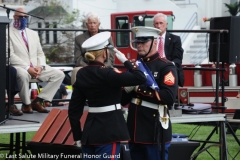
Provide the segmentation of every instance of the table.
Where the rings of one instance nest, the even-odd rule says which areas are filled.
[[[220,123],[216,126],[214,128],[205,141],[193,140],[189,140],[192,141],[203,142],[203,143],[198,151],[200,155],[200,153],[204,150],[208,148],[204,146],[208,143],[212,143],[214,142],[209,142],[209,140],[212,136],[217,130],[218,126],[220,128],[219,139],[220,140],[216,143],[220,145],[219,155],[220,153],[220,160],[223,160],[228,159],[227,154],[227,149],[226,136],[225,125],[226,119],[226,115],[221,113],[215,114],[183,114],[182,117],[171,117],[171,122],[174,123],[192,123],[197,122],[195,123],[204,122],[218,122]],[[194,159],[199,155],[197,154],[195,158]]]
[[[10,119],[6,120],[5,123],[0,125],[0,134],[4,134],[9,133],[10,135],[10,139],[9,144],[1,144],[0,142],[0,150],[9,150],[8,156],[9,155],[19,155],[19,154],[21,150],[21,155],[30,155],[27,150],[26,145],[26,132],[33,132],[38,130],[42,123],[45,119],[48,114],[43,113],[39,113],[35,111],[34,112],[33,114],[22,114],[24,115],[18,117],[14,116],[15,117],[10,117]],[[16,160],[21,159],[25,159],[23,158],[17,157],[15,158]],[[52,108],[49,107],[50,111]],[[30,122],[32,121],[37,121],[35,122]],[[26,120],[27,121],[22,121],[22,120]]]
[[[174,123],[186,123],[203,122],[209,122],[224,121],[224,123],[226,119],[225,118],[226,115],[224,114],[218,113],[220,114],[182,114],[182,116],[180,117],[171,117],[171,122]]]
[[[63,66],[60,66],[56,67],[51,67],[53,68],[61,70],[64,72],[69,72],[73,70],[73,67],[67,67]]]
[[[24,155],[30,155],[27,150],[26,143],[26,132],[37,131],[41,124],[39,123],[37,124],[31,124],[19,125],[15,125],[11,126],[11,125],[4,126],[0,126],[0,133],[10,133],[10,139],[9,144],[0,144],[0,151],[2,147],[2,150],[9,150],[8,156],[9,155],[18,155],[20,154],[20,150],[22,149],[21,154]],[[16,159],[20,159],[18,156]]]

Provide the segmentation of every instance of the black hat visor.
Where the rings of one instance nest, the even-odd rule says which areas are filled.
[[[134,41],[133,39],[132,42],[135,43],[144,43],[153,39],[153,37],[152,36],[149,36],[145,37],[135,37]]]

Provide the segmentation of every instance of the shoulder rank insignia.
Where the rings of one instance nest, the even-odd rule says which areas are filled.
[[[170,86],[175,84],[175,78],[171,71],[165,75],[164,78],[164,84],[169,85],[170,85]]]

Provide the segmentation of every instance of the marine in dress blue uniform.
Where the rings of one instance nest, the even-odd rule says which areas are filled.
[[[85,58],[90,61],[88,65],[79,70],[76,77],[76,82],[73,87],[74,87],[71,99],[69,104],[69,108],[68,112],[73,136],[77,146],[82,146],[82,159],[96,159],[100,160],[102,159],[107,160],[118,159],[120,154],[120,141],[129,141],[130,137],[127,128],[126,122],[123,116],[120,103],[121,99],[123,86],[128,86],[144,84],[146,80],[144,73],[140,70],[136,64],[128,61],[124,54],[120,52],[116,53],[116,57],[121,61],[128,70],[127,72],[121,72],[116,69],[105,67],[104,62],[109,56],[108,48],[110,48],[108,41],[111,32],[101,32],[87,39],[81,46],[86,49]],[[82,132],[79,120],[83,113],[84,105],[87,100],[88,104],[88,113],[83,130]]]
[[[157,42],[156,38],[161,30],[155,28],[149,27],[134,27],[131,29],[136,35],[135,39],[133,42],[137,43],[137,48],[139,56],[141,59],[147,66],[151,72],[157,84],[160,89],[158,92],[145,84],[135,86],[131,91],[131,87],[125,87],[125,90],[123,91],[122,104],[123,105],[130,103],[128,110],[128,114],[127,123],[131,139],[129,143],[130,151],[131,156],[132,160],[153,160],[168,159],[168,149],[172,138],[171,123],[170,119],[167,119],[167,123],[163,122],[161,118],[165,116],[169,117],[168,110],[165,106],[173,104],[176,96],[178,85],[177,73],[174,64],[165,58],[160,58],[159,54],[156,49]],[[163,110],[159,110],[160,108],[164,108]]]

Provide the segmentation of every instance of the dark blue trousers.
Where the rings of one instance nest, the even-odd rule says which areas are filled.
[[[131,158],[131,160],[161,160],[161,151],[159,151],[157,144],[140,144],[129,142],[129,146]],[[165,160],[168,160],[168,150],[170,146],[171,143],[166,143],[165,146]]]
[[[7,94],[10,92],[11,95],[10,96],[8,95],[8,100],[11,106],[12,105],[14,104],[14,96],[20,91],[17,81],[17,71],[14,67],[10,66],[6,66],[6,84]],[[9,91],[9,83],[11,88]],[[9,75],[8,72],[8,68],[9,70]],[[9,77],[10,75],[10,79],[9,81]]]
[[[117,143],[113,143],[104,145],[82,145],[82,160],[118,160],[120,157],[120,144],[119,142],[115,142]]]

